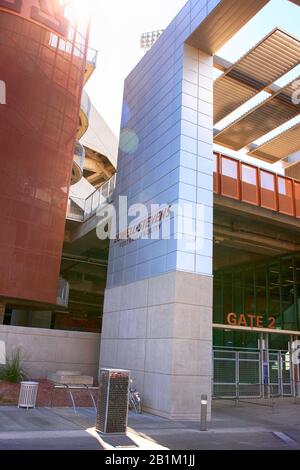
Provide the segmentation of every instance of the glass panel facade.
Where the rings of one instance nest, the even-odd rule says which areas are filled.
[[[215,273],[214,284],[214,323],[224,324],[224,330],[214,330],[214,346],[257,347],[259,335],[254,333],[233,331],[226,329],[226,325],[232,325],[265,328],[270,329],[270,333],[276,333],[276,329],[299,331],[300,327],[300,253],[284,256],[268,262],[221,270]],[[270,348],[278,349],[282,347],[286,340],[282,335],[271,334],[270,339]]]

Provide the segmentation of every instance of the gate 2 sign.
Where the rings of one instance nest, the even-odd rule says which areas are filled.
[[[227,316],[227,322],[229,325],[256,328],[263,328],[265,327],[264,322],[264,318],[262,315],[248,314],[242,314],[238,315],[234,313],[229,313]],[[276,329],[276,318],[274,317],[269,317],[268,320],[268,324],[266,327],[270,329]]]
[[[68,22],[64,15],[64,10],[60,3],[60,0],[0,0],[0,10],[9,11],[9,12],[34,22],[61,36],[66,39],[68,32]]]

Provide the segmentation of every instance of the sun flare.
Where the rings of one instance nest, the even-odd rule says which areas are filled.
[[[61,0],[61,2],[62,6],[66,7],[66,10],[71,12],[72,16],[81,21],[84,22],[88,21],[96,10],[97,8],[97,4],[99,4],[99,0]]]

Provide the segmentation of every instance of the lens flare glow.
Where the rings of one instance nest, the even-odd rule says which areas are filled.
[[[85,22],[89,21],[93,14],[96,10],[99,4],[99,0],[60,0],[62,6],[66,7],[66,13],[71,12],[72,16],[81,22]]]

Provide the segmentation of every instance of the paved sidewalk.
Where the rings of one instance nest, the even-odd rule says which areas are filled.
[[[0,407],[0,450],[20,449],[33,450],[123,450],[161,449],[182,450],[224,450],[253,449],[260,450],[275,449],[294,450],[300,450],[300,405],[287,399],[278,401],[274,409],[252,404],[242,403],[237,407],[231,402],[214,402],[213,411],[213,418],[208,432],[199,432],[199,423],[189,422],[173,422],[147,414],[137,415],[130,413],[128,436],[101,437],[94,431],[95,413],[94,409],[79,409],[76,416],[71,408],[43,408],[27,411],[18,409],[14,407]]]

